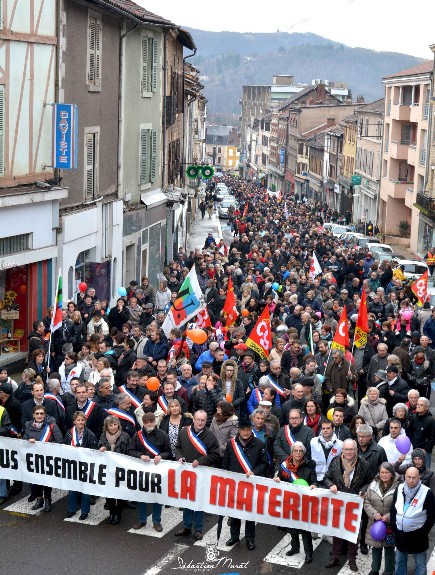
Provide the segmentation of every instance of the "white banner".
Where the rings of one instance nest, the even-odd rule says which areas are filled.
[[[132,501],[155,502],[167,505],[205,511],[212,514],[230,516],[262,523],[305,530],[340,537],[356,543],[358,536],[363,500],[358,496],[341,493],[333,494],[328,490],[303,487],[254,476],[247,478],[241,474],[205,467],[193,467],[189,464],[167,461],[162,461],[157,465],[124,455],[78,448],[57,444],[26,441],[1,437],[0,442],[0,478],[10,479],[49,486],[60,489],[77,491],[94,495]]]

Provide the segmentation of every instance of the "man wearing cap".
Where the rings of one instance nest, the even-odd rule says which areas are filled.
[[[409,389],[406,381],[399,376],[397,365],[389,365],[386,369],[386,378],[388,386],[387,405],[387,410],[389,417],[391,417],[394,405],[398,403],[406,403]]]
[[[377,347],[377,354],[372,357],[367,371],[367,378],[366,383],[367,387],[372,387],[376,385],[374,377],[376,371],[381,370],[385,370],[388,364],[387,360],[388,350],[388,346],[384,343],[379,343]]]
[[[267,477],[267,473],[269,464],[267,455],[264,444],[262,440],[254,436],[251,420],[242,418],[239,422],[239,428],[237,436],[228,442],[223,458],[222,465],[222,469],[245,475],[247,479],[253,476]],[[241,520],[236,518],[231,518],[230,523],[230,538],[226,542],[226,546],[232,546],[240,541]],[[245,537],[247,548],[250,552],[255,549],[255,521],[246,521],[245,526]]]
[[[209,349],[201,353],[197,360],[195,364],[195,369],[197,373],[201,372],[203,363],[205,361],[210,362],[210,366],[214,360],[214,356],[216,351],[219,347],[219,343],[215,341],[209,342]]]
[[[166,433],[157,427],[154,413],[149,412],[144,414],[142,418],[143,426],[141,430],[135,433],[131,440],[128,455],[138,458],[148,464],[151,460],[156,465],[162,460],[168,460],[172,459],[171,447],[169,437]],[[163,530],[161,523],[162,504],[156,503],[152,503],[152,519],[154,531],[162,532]],[[134,524],[133,529],[138,530],[144,527],[147,521],[147,503],[138,501],[137,506],[139,516],[138,521]]]
[[[258,403],[258,408],[262,409],[265,413],[265,423],[273,428],[275,435],[279,432],[280,428],[280,424],[279,419],[276,415],[272,413],[272,409],[274,404],[272,401],[264,399]],[[270,390],[272,388],[266,388]]]
[[[220,466],[221,460],[219,444],[213,432],[206,427],[207,421],[207,414],[204,410],[199,410],[194,413],[192,425],[182,428],[179,432],[175,449],[176,451],[176,459],[181,463],[191,463],[193,468],[195,468],[201,465],[212,467]],[[183,513],[183,527],[174,534],[178,537],[191,535],[193,526],[194,531],[194,540],[201,540],[203,537],[203,525],[204,511],[194,511],[184,506]]]
[[[231,348],[236,351],[236,355],[238,364],[240,364],[243,360],[243,356],[245,351],[249,349],[247,345],[244,343],[239,343]]]
[[[151,324],[151,322],[155,320],[155,316],[153,314],[154,306],[152,302],[147,302],[143,307],[143,312],[140,316],[140,321],[139,325],[143,331]]]

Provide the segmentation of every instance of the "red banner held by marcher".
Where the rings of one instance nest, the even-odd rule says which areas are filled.
[[[345,349],[349,347],[349,335],[347,313],[345,305],[342,311],[336,332],[335,332],[333,341],[331,345],[331,349],[337,349],[345,352]]]
[[[267,304],[255,325],[249,337],[246,341],[247,346],[263,358],[266,358],[272,348],[272,339],[271,330],[270,313]]]
[[[410,286],[412,291],[419,300],[418,305],[422,307],[427,298],[428,290],[428,269]]]

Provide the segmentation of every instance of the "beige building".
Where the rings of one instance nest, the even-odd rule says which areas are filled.
[[[433,220],[420,202],[424,203],[427,175],[427,163],[429,128],[429,107],[433,62],[428,61],[382,79],[385,86],[385,127],[383,143],[381,186],[379,220],[382,224],[385,232],[394,235],[405,235],[407,221],[410,234],[410,247],[412,251],[424,251],[433,241]]]

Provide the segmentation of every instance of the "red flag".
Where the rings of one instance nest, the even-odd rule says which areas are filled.
[[[266,358],[272,348],[272,342],[271,327],[269,307],[266,305],[262,313],[258,319],[249,337],[246,341],[246,345],[255,352],[259,354],[262,358]]]
[[[196,317],[196,327],[199,328],[203,329],[209,327],[211,327],[211,323],[209,314],[207,308],[206,308],[198,312],[198,313]]]
[[[366,297],[366,291],[363,289],[361,299],[356,326],[354,338],[354,343],[355,347],[359,348],[367,343],[367,337],[369,329],[368,322],[368,317]]]
[[[335,332],[333,341],[331,345],[331,349],[338,349],[345,352],[346,347],[349,347],[349,335],[347,315],[346,307],[344,306],[342,311],[336,332]]]
[[[427,298],[428,292],[428,270],[426,270],[420,278],[419,278],[411,285],[411,289],[418,299],[419,300],[418,305],[422,307]]]
[[[248,202],[247,201],[244,208],[243,217],[245,218],[247,216],[249,208]]]
[[[238,314],[236,306],[236,300],[234,292],[232,277],[230,276],[228,284],[228,287],[226,299],[223,309],[226,319],[226,326],[228,327],[232,325],[237,319],[239,314]]]

